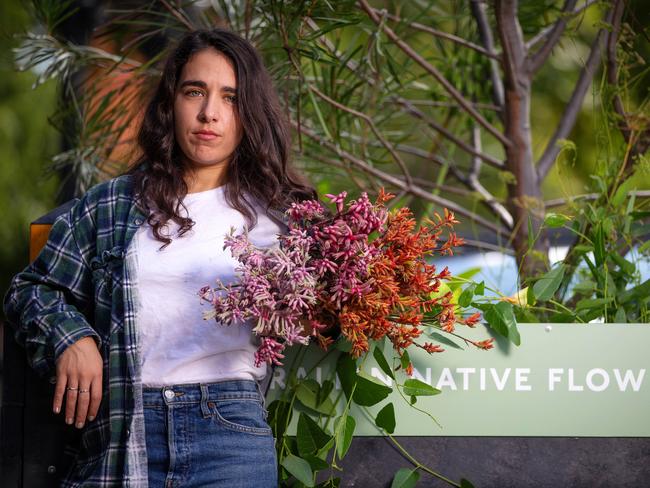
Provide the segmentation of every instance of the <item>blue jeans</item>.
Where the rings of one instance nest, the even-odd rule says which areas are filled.
[[[266,411],[263,397],[256,382],[252,380],[231,380],[205,384],[185,384],[154,388],[144,388],[143,392],[149,484],[151,488],[163,487],[266,488],[277,487],[277,472],[275,442],[271,429],[266,421]]]

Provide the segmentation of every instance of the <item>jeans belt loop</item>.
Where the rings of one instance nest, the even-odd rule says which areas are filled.
[[[200,384],[201,394],[200,406],[202,414],[204,418],[208,418],[212,415],[212,411],[208,405],[209,395],[209,390],[207,384]]]

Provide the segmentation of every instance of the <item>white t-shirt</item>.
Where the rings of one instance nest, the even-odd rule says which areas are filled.
[[[215,319],[203,320],[203,312],[210,310],[210,303],[199,299],[198,291],[206,285],[215,286],[215,278],[221,279],[225,285],[239,280],[234,269],[240,263],[231,256],[230,249],[223,250],[225,234],[235,225],[237,235],[242,232],[246,223],[245,216],[227,204],[224,194],[225,185],[214,189],[188,194],[183,201],[195,225],[182,237],[177,237],[178,225],[170,221],[167,225],[171,232],[172,242],[162,250],[158,250],[163,243],[154,239],[152,229],[146,222],[140,226],[134,238],[136,247],[138,282],[137,300],[138,304],[137,322],[142,356],[142,383],[146,386],[160,386],[185,383],[213,382],[230,379],[262,379],[267,373],[266,365],[254,367],[254,357],[259,341],[252,333],[253,321],[235,321],[229,326],[218,323]],[[277,237],[281,230],[277,223],[270,219],[259,205],[255,205],[258,220],[256,225],[249,233],[249,240],[258,247],[270,248],[279,246]]]

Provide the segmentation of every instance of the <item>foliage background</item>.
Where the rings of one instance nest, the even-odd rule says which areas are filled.
[[[65,143],[49,121],[57,106],[59,94],[56,84],[51,80],[32,91],[30,87],[36,76],[33,72],[20,73],[15,70],[11,48],[17,46],[13,34],[23,33],[33,27],[35,15],[27,2],[7,0],[0,7],[0,73],[0,164],[1,206],[5,219],[1,230],[4,244],[0,253],[0,291],[4,291],[12,275],[26,264],[29,223],[68,198],[70,194],[57,196],[57,189],[61,187],[58,172],[47,171],[51,157],[62,151]],[[551,136],[567,102],[588,48],[588,44],[597,27],[597,14],[590,8],[577,31],[569,30],[534,82],[532,104],[532,123],[534,150],[540,153]],[[543,184],[543,199],[548,200],[591,191],[591,175],[603,161],[602,145],[597,144],[597,138],[603,138],[600,98],[593,94],[587,96],[570,139],[577,145],[575,157],[562,155]],[[637,51],[638,71],[645,71],[641,81],[633,87],[632,99],[640,100],[647,96],[648,74],[644,63],[650,56],[648,29],[650,14],[643,6],[644,1],[629,1],[629,20],[638,33],[629,49]],[[345,172],[298,157],[297,161],[310,175],[321,193],[350,189]],[[520,18],[525,32],[538,30],[539,9],[551,11],[553,2],[521,1]],[[629,188],[650,189],[650,168],[645,167],[626,182]],[[503,196],[504,186],[497,175],[491,175],[483,182],[494,195]],[[430,180],[436,180],[436,166],[423,164],[413,172]],[[409,204],[418,215],[431,209],[424,202],[408,198],[399,203]],[[401,11],[406,4],[399,2],[378,2],[373,5],[386,7],[390,12]],[[456,14],[462,14],[463,2],[453,2],[445,6]],[[426,50],[429,37],[421,33],[418,49]],[[460,57],[456,62],[459,72],[467,68]],[[464,232],[470,236],[473,231],[467,224]],[[354,27],[343,35],[352,38]],[[599,83],[599,72],[594,79]]]

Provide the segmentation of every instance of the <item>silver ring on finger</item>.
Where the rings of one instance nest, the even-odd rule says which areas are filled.
[[[79,389],[76,387],[67,387],[66,389],[70,391],[76,391]]]

